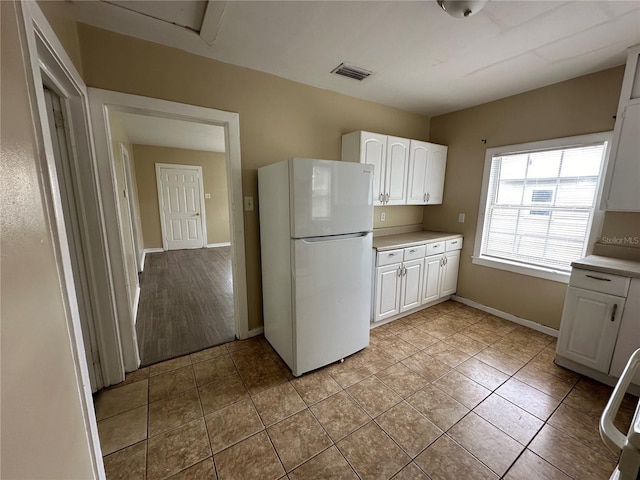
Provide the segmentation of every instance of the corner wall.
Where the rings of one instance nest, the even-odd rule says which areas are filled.
[[[423,226],[427,229],[460,232],[464,237],[458,288],[458,295],[499,310],[554,328],[559,327],[566,288],[565,284],[472,264],[471,259],[475,238],[486,149],[492,147],[613,130],[624,68],[621,66],[456,112],[432,118],[430,141],[449,145],[443,206],[425,206]],[[603,233],[624,230],[620,223],[635,222],[635,232],[640,224],[640,214],[610,214],[606,215]],[[466,213],[465,224],[458,223],[458,213]]]

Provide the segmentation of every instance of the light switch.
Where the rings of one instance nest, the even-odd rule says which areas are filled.
[[[204,197],[205,199],[209,199],[211,198],[211,194],[207,193],[205,193]]]
[[[459,213],[458,222],[460,223],[464,223],[465,221],[465,213]]]
[[[254,209],[254,198],[252,197],[247,196],[245,197],[244,198],[244,210],[247,211],[253,211]]]

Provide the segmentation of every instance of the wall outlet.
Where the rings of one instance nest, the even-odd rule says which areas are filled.
[[[465,221],[465,213],[459,213],[458,220],[459,223],[464,223]]]
[[[211,198],[211,194],[209,193],[205,193],[204,196],[205,199],[209,199]]]
[[[380,221],[383,222],[386,220],[386,214],[385,212],[381,212],[380,217]]]
[[[247,196],[245,197],[244,198],[244,210],[247,211],[253,211],[254,209],[254,198],[252,197]]]

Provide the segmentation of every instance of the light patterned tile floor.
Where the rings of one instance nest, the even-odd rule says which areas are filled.
[[[553,338],[452,301],[448,301],[372,330],[370,347],[340,362],[295,379],[263,336],[227,344],[129,373],[125,382],[96,394],[96,412],[108,479],[274,479],[433,479],[452,480],[505,478],[510,480],[565,479],[608,479],[618,459],[598,439],[598,418],[612,389],[553,364],[555,342]],[[621,429],[629,426],[638,398],[626,396],[616,422]]]

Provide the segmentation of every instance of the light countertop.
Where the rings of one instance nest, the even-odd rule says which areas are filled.
[[[462,237],[461,234],[443,232],[427,231],[419,231],[417,232],[401,233],[376,237],[373,240],[373,248],[379,251],[391,250],[393,249],[410,247],[434,241],[448,240]]]
[[[578,268],[598,272],[606,273],[631,277],[640,278],[640,261],[630,260],[597,255],[590,255],[576,261],[572,262],[572,266]]]

